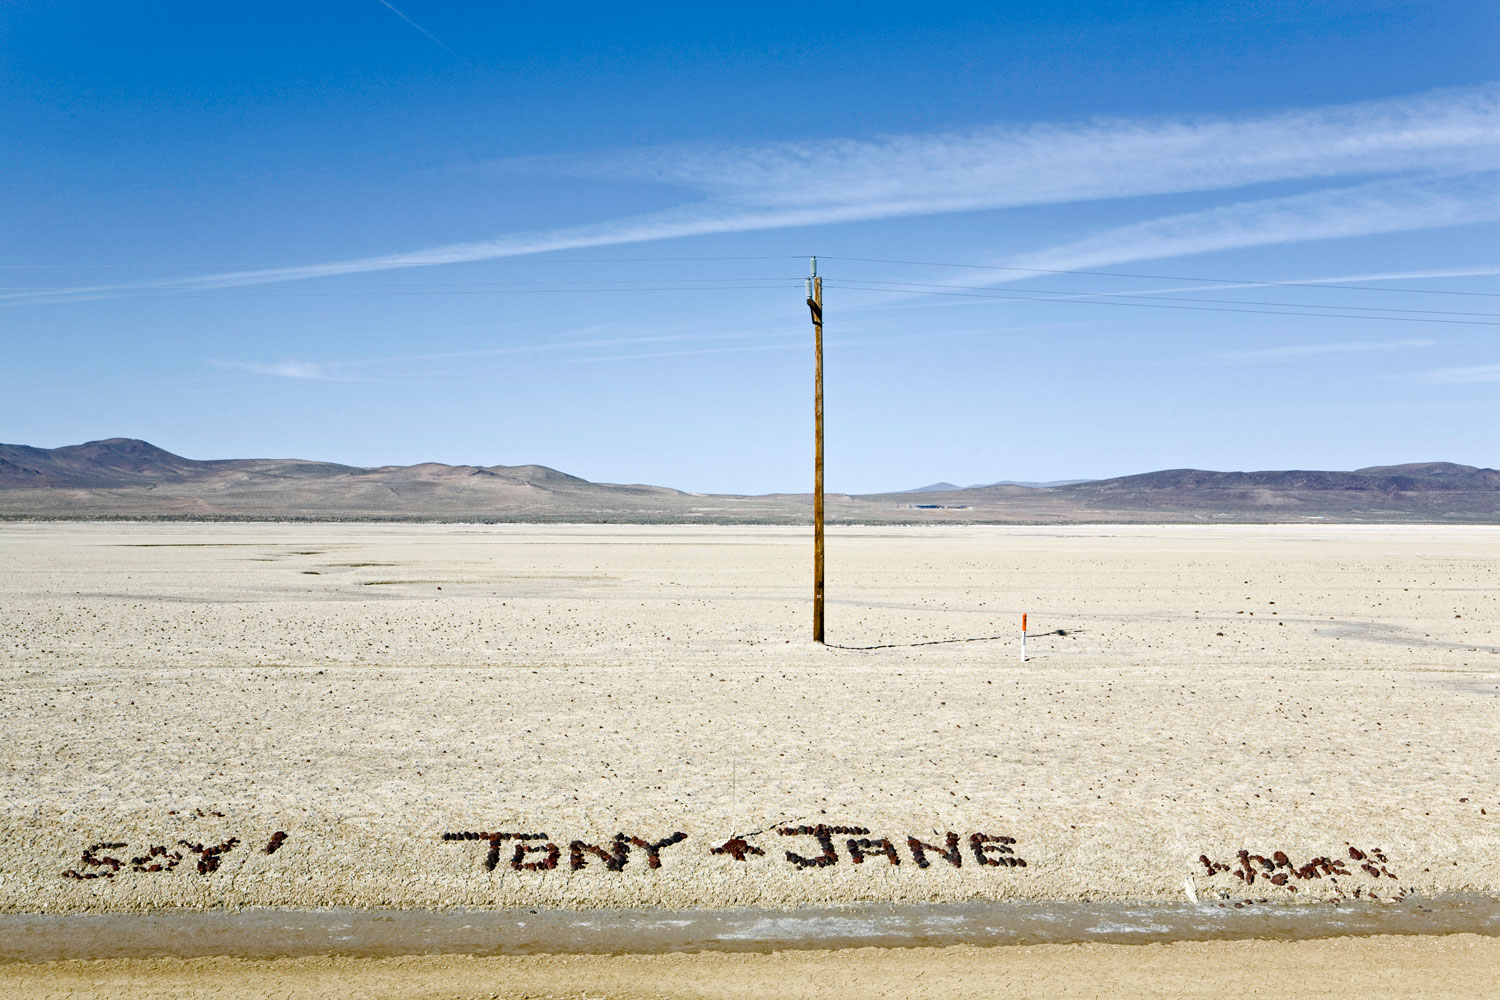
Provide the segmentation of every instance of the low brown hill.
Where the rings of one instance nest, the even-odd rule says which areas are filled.
[[[689,494],[659,487],[594,483],[544,466],[454,466],[437,463],[369,468],[291,459],[191,460],[140,440],[116,438],[54,449],[0,444],[0,515],[35,517],[107,517],[377,519],[520,520],[673,520],[688,510]]]
[[[1426,482],[1430,485],[1440,482],[1462,483],[1464,488],[1500,488],[1500,470],[1441,462],[1434,462],[1362,468],[1355,470],[1355,474],[1377,477],[1405,477]]]
[[[182,458],[139,439],[113,438],[54,449],[42,449],[19,445],[0,445],[0,485],[89,486],[109,487],[159,483],[177,480],[197,474],[205,464]]]
[[[1169,470],[1055,488],[1047,491],[1080,507],[1101,512],[1151,510],[1219,517],[1232,513],[1251,519],[1271,514],[1311,519],[1368,520],[1500,519],[1500,471],[1446,463],[1423,463],[1369,468],[1350,472],[1299,470],[1286,471],[1220,472],[1189,469]]]
[[[1219,472],[1190,469],[1168,470],[1098,481],[1060,488],[1083,494],[1139,490],[1143,491],[1224,489],[1324,490],[1395,492],[1423,492],[1437,490],[1487,490],[1500,488],[1500,472],[1449,463],[1420,463],[1407,465],[1366,468],[1352,472],[1302,471]]]

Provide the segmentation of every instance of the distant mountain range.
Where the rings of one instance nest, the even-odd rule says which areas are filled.
[[[116,438],[53,449],[0,444],[0,518],[396,520],[647,523],[808,523],[810,494],[727,495],[696,494],[657,486],[595,483],[542,466],[454,466],[435,463],[368,468],[293,459],[189,460],[140,440]],[[1109,479],[1028,483],[1005,482],[967,487],[940,482],[914,491],[861,495],[829,494],[828,519],[840,523],[1324,522],[1439,522],[1500,523],[1500,470],[1437,462],[1336,471],[1221,472],[1179,469]]]
[[[945,492],[966,489],[978,489],[990,486],[1021,486],[1042,489],[1073,485],[1096,481],[1085,479],[1071,479],[1042,482],[1032,481],[1017,481],[1007,480],[984,484],[977,484],[967,487],[962,487],[946,482],[941,482],[899,492],[908,493],[926,493]]]

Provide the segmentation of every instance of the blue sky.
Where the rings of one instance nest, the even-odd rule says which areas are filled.
[[[483,4],[342,0],[318,5],[0,3],[0,325],[6,369],[0,440],[50,446],[115,435],[142,437],[189,457],[303,457],[359,463],[547,464],[587,478],[726,492],[805,491],[810,483],[810,330],[800,282],[813,253],[826,279],[829,487],[858,492],[953,482],[1105,476],[1162,468],[1339,468],[1431,459],[1500,466],[1500,9],[1489,3],[834,4],[743,7]]]

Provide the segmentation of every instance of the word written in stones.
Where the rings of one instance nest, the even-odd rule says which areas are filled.
[[[509,867],[516,871],[549,871],[558,867],[562,854],[561,848],[544,833],[463,831],[443,833],[443,841],[485,841],[489,846],[483,865],[487,871],[493,871],[499,865],[504,844],[511,844]],[[645,852],[647,869],[658,869],[662,866],[661,851],[685,840],[688,835],[680,831],[655,841],[622,833],[601,845],[578,840],[570,841],[568,849],[568,870],[577,871],[596,862],[608,871],[622,871],[630,860],[632,847]]]
[[[868,827],[820,825],[777,827],[777,835],[812,837],[821,849],[820,853],[811,857],[789,850],[785,851],[785,858],[798,868],[818,868],[836,865],[840,860],[834,837],[841,837],[849,860],[857,866],[872,858],[882,858],[891,865],[901,865],[902,859],[893,841],[888,838],[871,838]],[[1013,848],[1017,841],[1007,836],[973,833],[966,840],[974,861],[981,867],[1025,868],[1026,860],[1015,855]],[[941,845],[925,842],[915,837],[906,837],[906,845],[917,867],[927,869],[936,858],[956,868],[962,868],[964,857],[959,833],[948,831]]]
[[[689,838],[680,831],[657,841],[620,832],[604,842],[568,841],[566,849],[546,833],[510,831],[461,831],[442,834],[444,842],[474,842],[488,845],[482,867],[492,872],[504,862],[512,871],[550,871],[565,865],[568,872],[589,868],[612,872],[624,871],[636,852],[644,852],[647,869],[660,869],[663,850]],[[897,841],[887,837],[873,837],[868,827],[819,824],[775,828],[778,837],[809,837],[817,852],[786,849],[783,856],[798,870],[824,868],[840,864],[845,858],[855,866],[873,860],[899,867],[905,859]],[[905,850],[919,869],[926,869],[936,862],[962,869],[966,856],[981,868],[1026,868],[1028,862],[1015,854],[1015,838],[976,832],[965,837],[950,830],[934,844],[915,837],[905,837]],[[707,853],[745,863],[768,852],[736,834]]]
[[[125,872],[147,874],[174,871],[189,855],[196,856],[193,864],[199,876],[219,871],[223,857],[241,843],[237,837],[230,837],[217,844],[207,845],[179,839],[172,848],[162,844],[151,844],[143,855],[121,859],[108,852],[123,851],[129,846],[126,842],[108,841],[92,844],[81,853],[81,867],[61,872],[62,877],[76,880],[111,879]],[[289,837],[284,831],[277,831],[263,850],[267,854],[274,854]]]
[[[1328,880],[1330,890],[1342,897],[1345,889],[1338,882],[1339,877],[1354,878],[1356,870],[1373,879],[1397,879],[1397,875],[1388,868],[1389,859],[1378,847],[1368,852],[1347,844],[1347,859],[1317,856],[1300,865],[1283,851],[1274,851],[1269,858],[1241,849],[1237,854],[1237,865],[1216,861],[1201,853],[1198,860],[1210,877],[1226,872],[1247,886],[1254,885],[1258,878],[1269,884],[1293,893],[1298,891],[1297,881]],[[1373,898],[1379,898],[1378,892],[1372,887],[1355,885],[1350,895],[1359,898],[1367,893]],[[1407,893],[1403,888],[1398,895],[1403,896]],[[1352,871],[1350,865],[1358,865]]]

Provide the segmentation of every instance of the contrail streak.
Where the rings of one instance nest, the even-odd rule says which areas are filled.
[[[377,2],[384,6],[449,54],[475,71],[488,78],[489,74],[479,66],[458,53],[387,0],[377,0]]]

